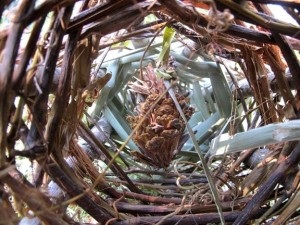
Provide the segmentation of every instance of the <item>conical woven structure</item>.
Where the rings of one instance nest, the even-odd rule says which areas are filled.
[[[133,83],[130,84],[131,89],[135,92],[142,95],[146,100],[138,104],[138,115],[131,117],[127,117],[133,129],[138,125],[139,121],[143,120],[142,124],[137,129],[133,137],[134,140],[145,156],[140,156],[151,165],[158,167],[167,168],[174,157],[181,147],[181,142],[185,128],[185,124],[178,111],[172,99],[167,92],[157,103],[158,98],[165,92],[165,87],[162,78],[157,78],[157,77],[152,66],[148,65],[143,73],[143,80],[137,80]],[[189,98],[177,92],[176,95],[177,99],[187,119],[189,119],[195,110],[189,106]]]

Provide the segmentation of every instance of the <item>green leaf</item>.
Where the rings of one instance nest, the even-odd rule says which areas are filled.
[[[221,116],[226,118],[230,117],[232,108],[232,95],[226,79],[220,67],[218,65],[219,69],[219,73],[210,73],[210,78],[216,103],[218,107],[219,113],[220,111]]]
[[[119,136],[121,137],[122,141],[126,140],[128,137],[131,131],[130,128],[125,119],[118,108],[116,108],[114,104],[111,102],[110,102],[104,107],[103,112],[103,113],[105,117],[109,122]],[[138,148],[131,139],[128,143],[128,147],[131,149],[138,149]]]
[[[162,46],[162,50],[157,61],[158,64],[167,65],[169,59],[170,49],[171,43],[174,37],[175,33],[175,32],[172,28],[168,27],[167,26],[164,30],[163,41]]]
[[[237,133],[232,136],[228,133],[222,134],[213,139],[211,143],[211,147],[209,151],[209,156],[221,155],[239,152],[248,149],[260,147],[266,145],[274,144],[288,141],[299,140],[300,132],[300,120],[293,120],[282,123],[275,123],[254,129],[243,132]]]

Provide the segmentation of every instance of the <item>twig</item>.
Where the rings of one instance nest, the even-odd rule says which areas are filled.
[[[176,208],[177,209],[173,212],[163,217],[160,221],[155,224],[155,225],[159,225],[163,224],[166,219],[167,221],[167,219],[172,217],[172,216],[176,215],[183,209],[185,200],[186,198],[186,194],[182,199],[182,201],[180,205],[180,207]]]
[[[288,35],[295,38],[300,39],[300,28],[296,26],[288,24],[286,24],[274,21],[268,20],[255,13],[251,11],[245,7],[240,5],[235,2],[227,0],[214,0],[218,3],[224,5],[233,11],[234,11],[241,15],[245,18],[248,19],[255,24],[278,33],[280,33]]]
[[[171,89],[172,86],[169,81],[164,81],[165,86],[174,102],[176,107],[185,123],[188,130],[188,132],[191,138],[197,153],[198,153],[200,159],[203,166],[203,169],[208,180],[208,183],[218,210],[218,213],[220,217],[221,223],[221,224],[225,225],[225,222],[220,201],[219,199],[217,190],[215,186],[207,164],[206,164],[204,156],[202,154],[200,149],[193,131],[188,122],[178,102],[173,89]]]
[[[86,137],[85,139],[90,145],[91,146],[96,150],[99,148],[100,148],[101,152],[105,155],[108,160],[107,166],[108,165],[111,163],[111,168],[115,173],[126,181],[130,190],[138,193],[142,193],[142,191],[138,188],[136,186],[131,180],[124,172],[120,166],[118,165],[105,147],[95,136],[85,125],[81,120],[79,123],[81,132],[86,133],[87,133],[91,140],[88,140]],[[98,182],[97,183],[95,179],[95,184],[99,183]]]
[[[272,192],[272,191],[281,179],[282,180],[288,170],[299,162],[300,156],[300,144],[298,141],[298,143],[291,153],[285,160],[278,162],[278,164],[275,171],[271,174],[261,186],[257,192],[253,197],[248,203],[242,212],[239,216],[235,221],[233,225],[245,224],[253,215],[253,211],[257,210],[265,200]]]

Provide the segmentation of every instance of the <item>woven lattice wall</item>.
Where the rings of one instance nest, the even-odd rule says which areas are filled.
[[[217,0],[204,1],[146,0],[63,0],[0,0],[0,224],[195,224],[299,224],[299,191],[300,127],[299,113],[300,75],[299,53],[300,47],[300,3],[292,0],[255,0],[251,1]]]

